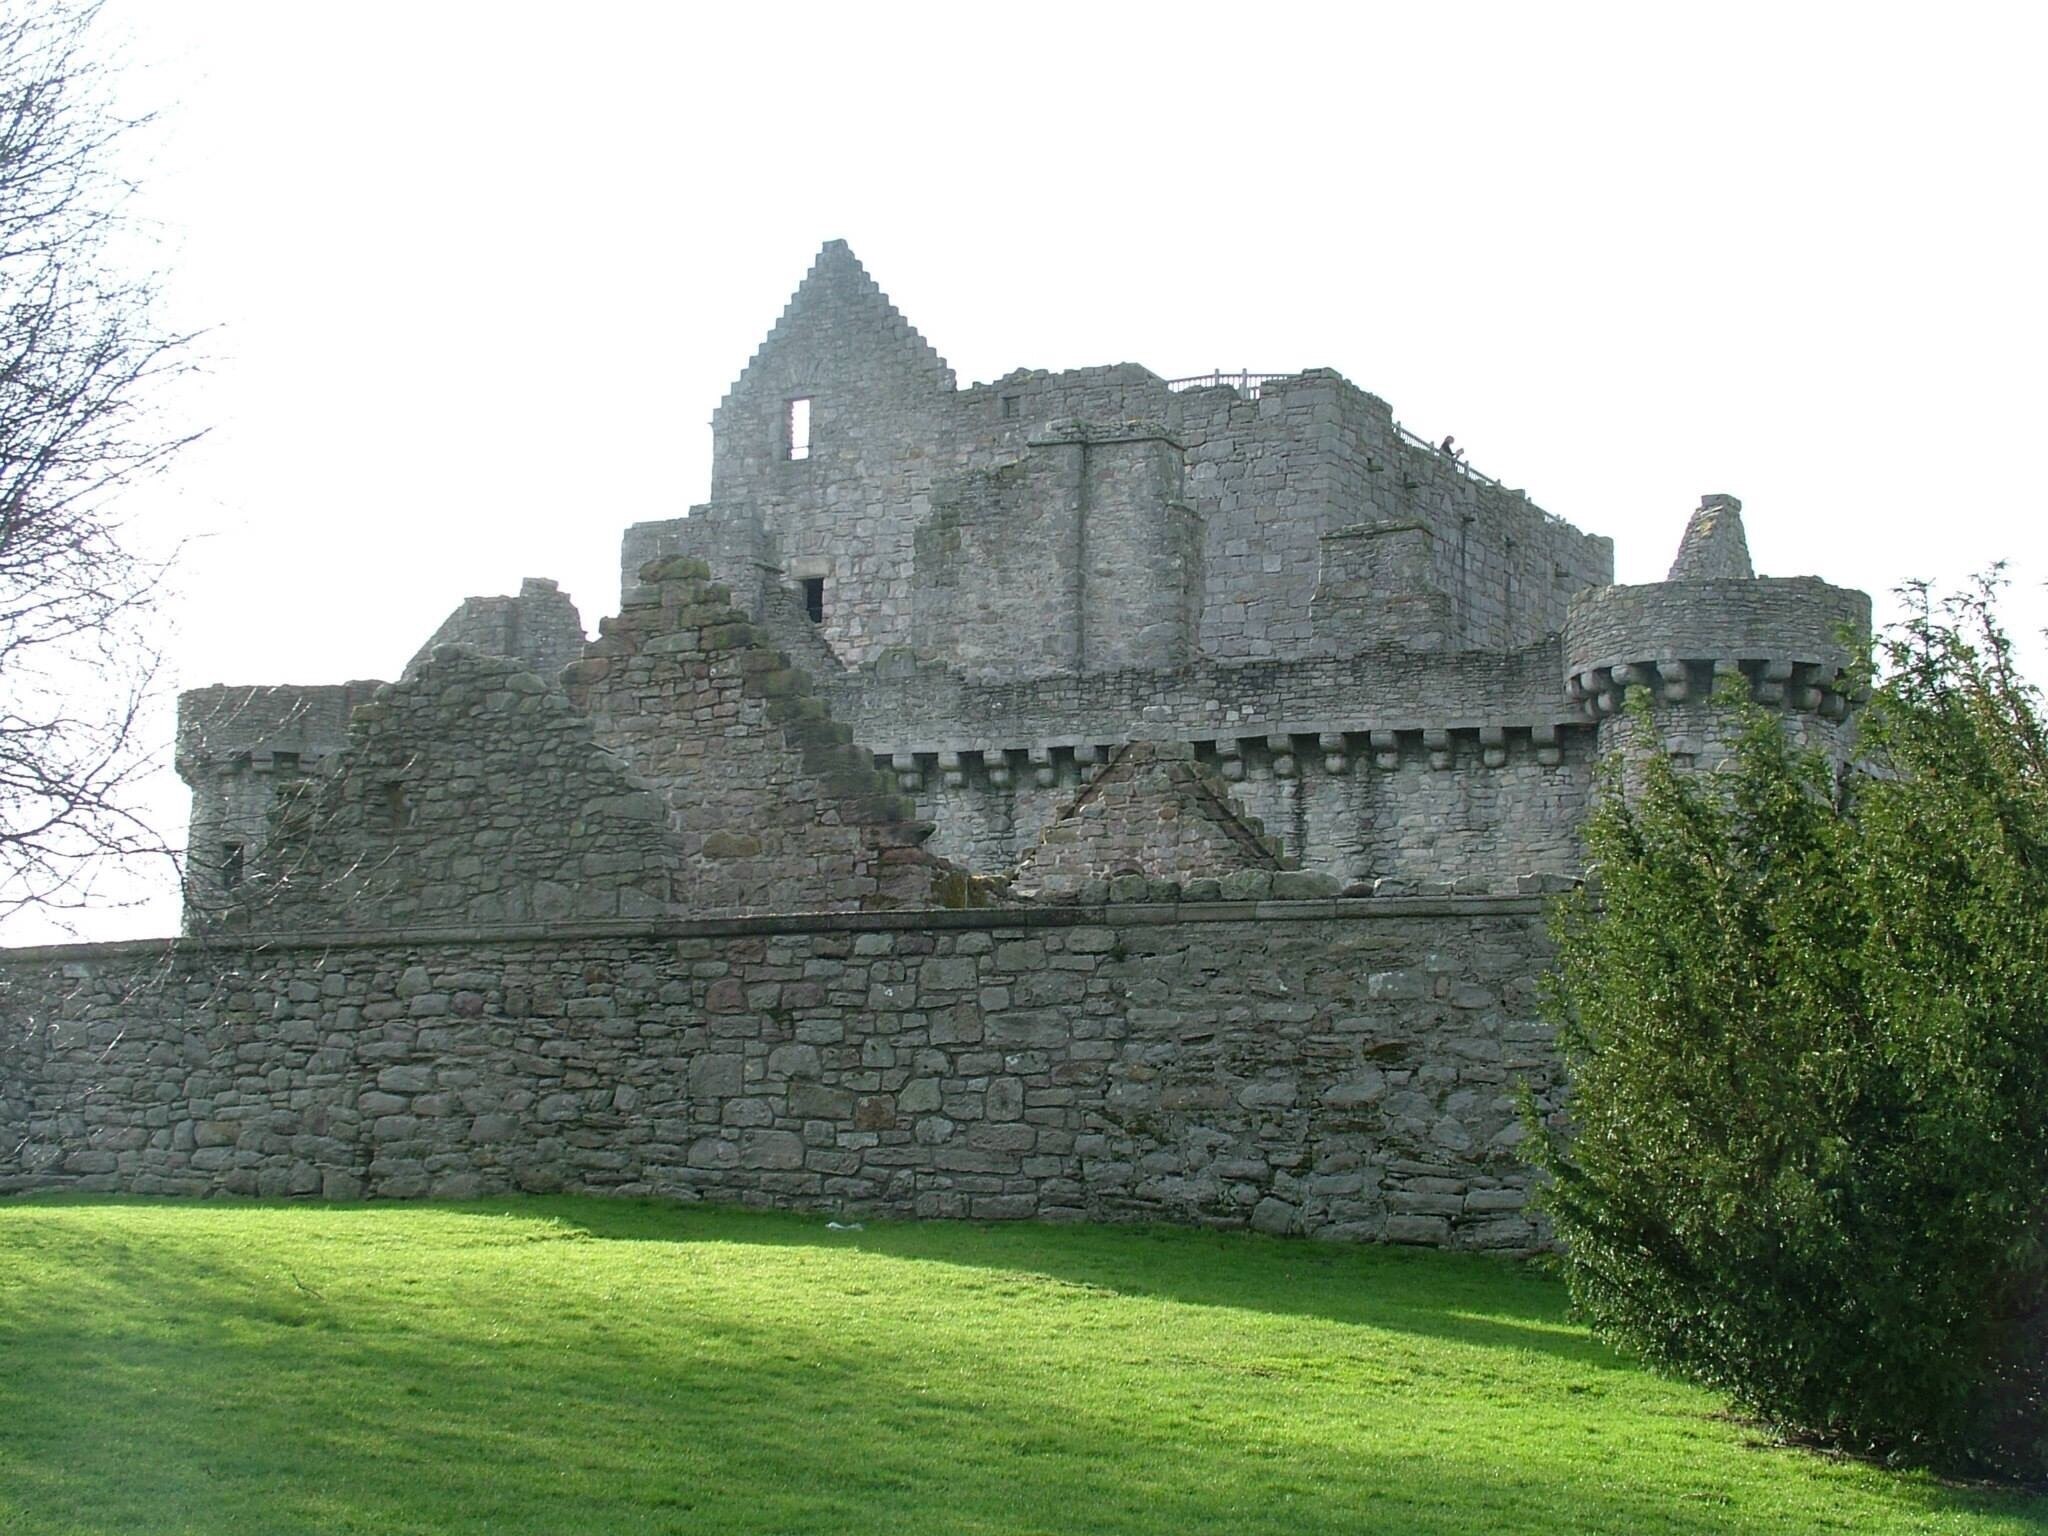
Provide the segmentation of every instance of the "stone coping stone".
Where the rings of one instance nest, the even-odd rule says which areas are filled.
[[[679,919],[621,920],[490,926],[419,927],[163,938],[0,948],[0,965],[131,956],[435,945],[504,945],[626,939],[667,940],[794,933],[951,931],[1096,926],[1165,926],[1179,923],[1356,920],[1465,916],[1542,916],[1552,899],[1538,894],[1452,897],[1375,897],[1161,903],[1122,903],[994,908],[755,914]]]

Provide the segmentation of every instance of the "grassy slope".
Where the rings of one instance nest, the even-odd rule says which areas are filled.
[[[2048,1501],[1981,1494],[1754,1444],[1705,1397],[1624,1365],[1563,1320],[1561,1288],[1537,1272],[1482,1260],[1162,1230],[892,1225],[834,1234],[816,1220],[595,1201],[537,1200],[462,1207],[29,1202],[0,1205],[0,1531],[57,1532],[1192,1532],[2048,1532]]]

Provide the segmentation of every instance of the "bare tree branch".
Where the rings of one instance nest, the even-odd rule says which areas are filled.
[[[162,389],[198,366],[192,339],[160,325],[157,272],[127,270],[113,252],[133,187],[119,169],[118,151],[148,121],[118,111],[108,70],[92,45],[99,0],[0,0],[0,918],[22,909],[81,905],[106,861],[170,853],[136,808],[143,758],[137,722],[157,676],[159,657],[148,630],[164,568],[130,543],[119,511],[122,494],[161,470],[192,437],[165,428]]]

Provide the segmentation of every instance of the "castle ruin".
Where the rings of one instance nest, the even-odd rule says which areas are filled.
[[[1573,882],[1602,760],[1647,749],[1710,765],[1726,750],[1731,685],[1840,755],[1853,711],[1849,668],[1869,599],[1811,577],[1756,577],[1733,497],[1705,496],[1664,583],[1614,586],[1612,547],[1400,428],[1387,404],[1327,370],[1166,380],[1136,365],[1013,374],[965,389],[840,242],[828,244],[714,415],[711,499],[682,516],[625,530],[620,608],[594,639],[552,581],[461,604],[395,683],[195,690],[181,700],[177,765],[194,792],[184,940],[0,954],[0,984],[23,1025],[0,1043],[0,1184],[355,1196],[575,1187],[928,1215],[1172,1217],[1329,1235],[1517,1249],[1532,1245],[1515,1085],[1554,1100],[1560,1085],[1532,999],[1544,952],[1539,894]]]

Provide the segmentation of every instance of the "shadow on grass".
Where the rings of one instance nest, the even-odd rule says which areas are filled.
[[[823,1218],[654,1201],[538,1197],[509,1203],[481,1202],[472,1208],[528,1217],[545,1214],[601,1240],[644,1242],[716,1242],[854,1250],[895,1258],[1035,1276],[1130,1297],[1280,1315],[1415,1334],[1453,1343],[1536,1351],[1594,1369],[1634,1369],[1567,1320],[1564,1287],[1542,1264],[1487,1256],[1274,1238],[1241,1231],[1213,1231],[1156,1225],[863,1221],[860,1230],[831,1230]]]
[[[1855,1510],[1897,1517],[2015,1514],[2016,1504],[1919,1485],[1844,1487],[1840,1522],[1803,1525],[1783,1511],[1688,1503],[1683,1463],[1647,1483],[1585,1458],[1523,1461],[1478,1444],[1382,1447],[1361,1436],[1335,1459],[1304,1467],[1258,1420],[1288,1399],[1213,1429],[1158,1413],[1147,1395],[1087,1398],[1010,1371],[995,1353],[984,1371],[935,1371],[915,1339],[792,1329],[777,1319],[640,1306],[607,1290],[586,1312],[565,1309],[561,1280],[584,1272],[572,1241],[539,1244],[533,1277],[481,1309],[409,1310],[389,1275],[360,1295],[313,1276],[311,1286],[247,1236],[173,1245],[149,1227],[111,1234],[80,1225],[39,1238],[51,1263],[43,1286],[0,1303],[0,1488],[0,1526],[34,1532],[296,1530],[559,1532],[874,1530],[1019,1536],[1044,1531],[1414,1532],[1422,1536],[1535,1529],[1701,1536],[1726,1530],[1854,1529]],[[600,1242],[827,1248],[1062,1281],[1116,1294],[1397,1329],[1489,1348],[1540,1348],[1592,1366],[1616,1362],[1561,1324],[1562,1296],[1549,1278],[1485,1259],[1345,1248],[1173,1229],[892,1223],[833,1233],[819,1220],[658,1203],[545,1198],[440,1206],[272,1207],[324,1231],[358,1234],[403,1269],[405,1223],[425,1211],[543,1223]],[[253,1207],[129,1201],[171,1217]],[[438,1252],[468,1246],[442,1233]]]

